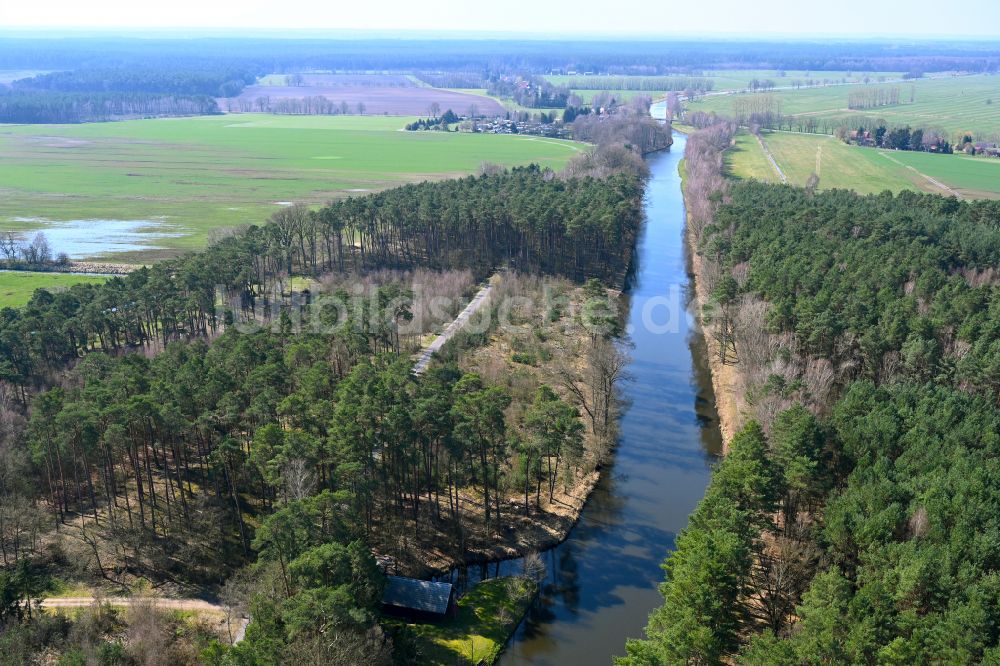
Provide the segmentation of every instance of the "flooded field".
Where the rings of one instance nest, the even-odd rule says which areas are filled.
[[[10,222],[15,238],[22,242],[31,242],[38,233],[44,234],[52,255],[66,254],[71,260],[98,259],[113,259],[116,254],[161,250],[167,248],[162,241],[182,236],[183,232],[171,227],[163,220],[136,220],[86,219],[63,221],[54,221],[37,218],[13,218]]]

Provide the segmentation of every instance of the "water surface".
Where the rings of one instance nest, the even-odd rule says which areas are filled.
[[[40,232],[46,237],[53,256],[64,253],[71,259],[76,260],[110,256],[118,253],[164,249],[156,242],[162,239],[183,236],[182,232],[160,220],[154,219],[130,220],[106,219],[84,219],[64,221],[55,221],[32,218],[13,218],[14,224],[21,227],[28,222],[33,228],[27,231],[15,231],[15,236],[28,243]]]
[[[633,345],[629,370],[632,380],[623,386],[629,405],[621,420],[621,440],[612,465],[605,473],[585,508],[580,521],[564,543],[542,554],[548,570],[539,598],[519,628],[500,661],[505,666],[528,664],[550,665],[610,664],[612,656],[623,654],[626,637],[641,637],[649,612],[662,602],[656,587],[663,577],[660,564],[705,490],[720,441],[703,339],[693,326],[683,229],[685,217],[678,167],[685,145],[685,136],[676,133],[672,150],[648,157],[652,175],[645,195],[646,227],[638,242],[636,267],[630,289],[628,321]],[[467,571],[468,578],[520,572],[520,562],[512,561]]]

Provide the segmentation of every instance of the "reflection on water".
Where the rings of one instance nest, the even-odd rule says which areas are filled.
[[[646,193],[647,224],[637,246],[636,271],[630,282],[628,313],[633,348],[629,372],[634,379],[623,387],[629,406],[621,421],[621,440],[612,466],[606,470],[566,542],[542,554],[548,570],[538,599],[501,658],[501,664],[609,664],[613,655],[623,654],[626,637],[640,637],[650,611],[661,602],[656,586],[664,575],[659,565],[704,492],[720,441],[703,337],[693,327],[683,237],[684,211],[677,168],[685,146],[684,135],[676,135],[673,149],[648,158],[652,175]],[[641,324],[643,307],[653,298],[659,298],[678,292],[688,309],[675,332],[663,334],[647,330]],[[518,560],[455,571],[452,578],[462,586],[489,576],[522,572]]]
[[[64,221],[54,221],[31,218],[14,218],[13,222],[23,228],[23,223],[31,223],[33,229],[29,231],[18,231],[14,234],[23,241],[30,241],[39,231],[44,233],[53,255],[63,253],[76,260],[133,251],[163,249],[156,244],[157,240],[185,235],[161,220],[151,219],[135,220],[87,219]]]

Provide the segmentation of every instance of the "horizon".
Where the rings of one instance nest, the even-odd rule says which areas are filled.
[[[933,0],[914,0],[903,10],[892,3],[872,3],[861,0],[847,0],[838,7],[837,15],[845,18],[843,28],[816,30],[815,13],[794,0],[765,0],[752,6],[733,0],[720,0],[709,15],[684,12],[672,4],[649,5],[640,0],[620,0],[612,13],[595,0],[583,0],[567,8],[515,0],[498,10],[455,3],[429,13],[401,0],[384,0],[368,5],[345,8],[320,4],[312,0],[291,0],[279,6],[259,0],[242,2],[198,3],[194,0],[179,0],[169,5],[144,6],[119,0],[104,0],[83,4],[65,0],[54,0],[36,5],[10,3],[0,8],[0,34],[27,32],[80,33],[213,33],[236,34],[251,32],[261,35],[304,34],[342,37],[354,35],[470,35],[475,38],[568,39],[635,38],[645,40],[674,38],[680,36],[720,38],[742,37],[796,39],[893,39],[999,41],[1000,6],[988,0],[955,0],[949,14],[964,19],[943,27]],[[532,26],[555,26],[546,30],[536,30]],[[839,22],[822,21],[823,27]]]
[[[364,41],[424,41],[438,39],[457,41],[534,41],[585,42],[618,41],[629,39],[645,42],[660,42],[679,39],[688,40],[706,39],[721,42],[766,43],[778,40],[796,43],[880,43],[904,41],[915,44],[978,43],[1000,45],[1000,35],[985,35],[954,33],[925,34],[919,33],[875,33],[859,35],[847,33],[802,33],[794,35],[778,32],[756,32],[751,38],[741,31],[721,32],[702,31],[672,32],[595,32],[489,31],[460,29],[432,30],[426,29],[396,30],[331,28],[289,28],[198,26],[138,26],[0,26],[0,37],[62,39],[73,38],[172,39],[230,39],[234,38],[287,39],[334,39]]]

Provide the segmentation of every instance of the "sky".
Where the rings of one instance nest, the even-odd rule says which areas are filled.
[[[1000,0],[840,0],[830,3],[801,0],[597,0],[506,0],[497,3],[478,0],[279,0],[167,0],[162,2],[138,0],[0,0],[0,29],[35,28],[209,28],[282,30],[471,32],[587,36],[618,35],[668,36],[677,34],[736,35],[754,37],[781,35],[792,37],[829,36],[1000,37]]]

